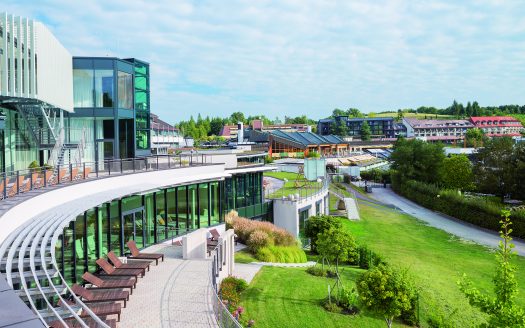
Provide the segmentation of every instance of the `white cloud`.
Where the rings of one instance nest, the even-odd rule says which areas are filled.
[[[524,81],[525,20],[520,13],[524,12],[525,4],[519,1],[418,1],[404,0],[367,2],[363,1],[315,1],[311,0],[261,1],[236,0],[232,1],[88,1],[46,0],[37,2],[8,0],[4,7],[6,11],[38,18],[46,22],[61,41],[75,55],[111,55],[123,57],[136,57],[150,62],[152,69],[152,110],[170,121],[188,118],[190,114],[216,115],[223,116],[238,110],[251,114],[263,113],[271,117],[308,114],[313,117],[326,116],[333,108],[357,107],[367,111],[426,105],[447,106],[454,98],[464,100],[476,99],[484,104],[525,103],[525,95],[520,88]]]

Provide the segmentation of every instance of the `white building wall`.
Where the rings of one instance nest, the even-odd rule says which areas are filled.
[[[3,36],[0,43],[0,96],[31,98],[40,100],[67,111],[73,111],[72,56],[43,24],[29,19],[2,13],[0,17],[0,25],[3,30]],[[8,71],[12,73],[8,80]],[[17,47],[14,46],[16,38]],[[15,59],[17,68],[15,71]]]
[[[280,199],[275,199],[273,202],[273,208],[274,224],[277,226],[287,230],[293,235],[297,237],[299,234],[299,210],[309,206],[309,217],[316,215],[316,203],[319,201],[320,213],[325,214],[329,214],[327,205],[328,199],[328,188],[310,197],[304,198],[298,200]]]

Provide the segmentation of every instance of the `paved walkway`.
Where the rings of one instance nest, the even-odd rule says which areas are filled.
[[[181,247],[161,245],[156,245],[149,248],[144,252],[160,252],[165,254],[165,261],[156,266],[152,264],[150,272],[146,272],[145,278],[140,278],[127,306],[122,312],[120,327],[128,328],[159,327],[194,327],[198,328],[211,327],[217,327],[213,314],[211,304],[211,288],[209,284],[209,260],[182,260]]]
[[[271,195],[284,186],[284,181],[273,177],[269,177],[265,176],[264,179],[265,180],[269,182],[266,188],[265,194],[267,195]]]
[[[473,225],[458,221],[443,214],[432,211],[421,206],[395,193],[389,188],[374,188],[371,196],[383,203],[393,205],[405,212],[421,220],[426,222],[431,226],[435,227],[462,238],[470,240],[482,245],[488,246],[493,248],[497,248],[501,239],[497,233],[480,228]],[[525,242],[513,240],[516,252],[521,256],[525,256]]]

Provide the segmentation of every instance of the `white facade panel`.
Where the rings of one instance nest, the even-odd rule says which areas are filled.
[[[32,20],[2,13],[0,17],[0,26],[1,30],[0,37],[0,96],[38,99],[54,106],[72,112],[73,106],[72,56],[43,24]]]

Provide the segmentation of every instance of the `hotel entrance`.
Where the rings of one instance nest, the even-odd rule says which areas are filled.
[[[145,247],[144,241],[145,237],[144,224],[144,206],[136,209],[122,213],[123,230],[124,238],[124,245],[130,240],[134,240],[139,248]]]

